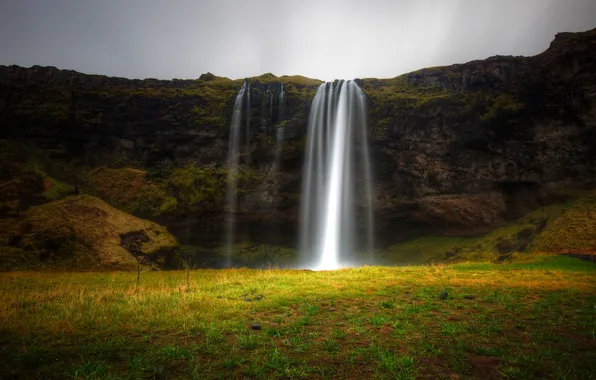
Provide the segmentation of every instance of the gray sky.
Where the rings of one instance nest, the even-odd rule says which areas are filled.
[[[534,55],[546,49],[557,32],[589,30],[596,27],[596,0],[228,0],[0,0],[0,64],[47,65],[89,73],[136,78],[196,78],[205,71],[235,79],[271,72],[277,75],[300,75],[327,80],[338,78],[371,77],[385,78],[426,67],[461,63],[494,55]]]

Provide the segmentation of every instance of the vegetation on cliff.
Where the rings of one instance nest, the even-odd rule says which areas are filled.
[[[596,191],[592,191],[590,194],[570,204],[562,213],[559,217],[546,224],[542,231],[533,242],[529,249],[538,252],[579,252],[596,253]]]
[[[103,166],[91,170],[85,175],[84,190],[99,197],[114,206],[124,211],[138,215],[156,216],[165,211],[165,205],[171,202],[164,186],[157,181],[152,181],[147,178],[147,172],[143,170],[128,167],[118,168],[111,168]]]
[[[186,213],[203,214],[210,214],[223,211],[225,204],[228,175],[227,169],[210,166],[198,166],[194,164],[190,164],[184,167],[175,168],[163,177],[151,177],[147,171],[128,167],[118,168],[99,167],[88,172],[85,188],[91,193],[100,197],[116,207],[136,215],[152,217],[181,215]],[[238,171],[236,190],[239,196],[255,187],[263,178],[261,174],[244,165]]]

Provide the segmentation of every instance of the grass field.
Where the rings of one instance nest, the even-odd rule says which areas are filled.
[[[500,265],[472,263],[447,266],[371,267],[326,272],[232,269],[183,272],[144,272],[137,288],[136,273],[45,273],[17,272],[0,274],[0,378],[13,379],[50,378],[99,379],[322,378],[430,378],[513,378],[596,379],[596,264],[565,257],[538,257],[532,262]],[[448,299],[438,299],[443,289],[448,292]],[[256,322],[262,328],[254,331],[251,325]]]

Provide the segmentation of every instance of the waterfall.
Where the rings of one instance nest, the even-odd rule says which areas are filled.
[[[282,124],[285,118],[286,95],[284,89],[284,85],[282,81],[281,86],[281,88],[279,96],[278,117],[278,124]],[[278,143],[282,140],[285,133],[285,126],[283,127],[278,127],[277,130],[276,136]]]
[[[249,144],[251,136],[250,126],[251,114],[250,109],[251,111],[251,86],[249,82],[247,87],[246,94],[246,140],[247,144]]]
[[[318,89],[312,103],[309,119],[301,205],[300,238],[303,267],[321,270],[335,269],[356,264],[365,261],[362,253],[372,253],[373,245],[372,186],[364,94],[354,81],[340,81],[322,84]],[[360,219],[364,223],[356,223]]]
[[[273,125],[273,94],[270,90],[269,95],[269,126],[268,135],[269,137],[272,133]]]
[[[231,266],[232,258],[232,247],[236,233],[236,215],[238,206],[237,189],[237,182],[240,151],[240,146],[241,126],[243,110],[243,103],[246,93],[247,103],[247,115],[250,108],[250,85],[244,82],[236,97],[233,108],[232,118],[230,126],[228,155],[227,160],[227,170],[226,207],[226,246],[227,244],[226,266]],[[249,117],[247,116],[246,132],[248,137],[249,132]]]
[[[270,134],[271,121],[270,118],[270,106],[269,102],[271,97],[271,85],[269,84],[266,91],[264,96],[261,101],[261,131],[268,135]]]

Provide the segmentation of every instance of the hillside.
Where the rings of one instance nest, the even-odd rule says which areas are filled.
[[[132,216],[114,208],[99,199],[86,195],[72,196],[29,208],[12,229],[8,246],[0,246],[0,265],[3,270],[28,269],[80,270],[137,270],[137,258],[146,266],[165,266],[175,260],[176,240],[164,227]]]

